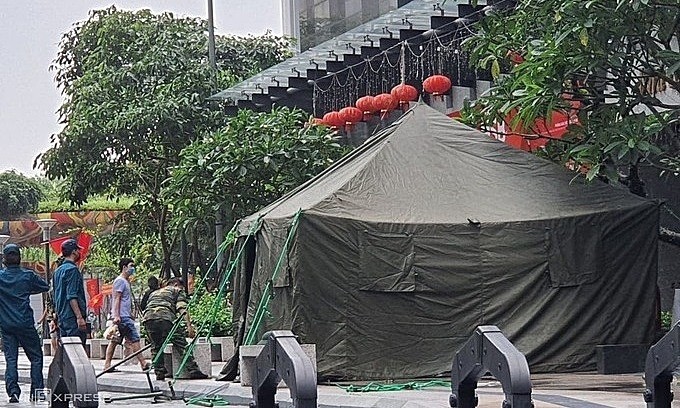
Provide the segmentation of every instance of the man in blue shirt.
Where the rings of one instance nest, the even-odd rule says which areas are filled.
[[[115,278],[112,286],[113,300],[112,310],[113,318],[113,323],[118,326],[121,339],[125,339],[129,345],[132,352],[137,352],[140,348],[140,336],[135,326],[132,314],[132,297],[129,279],[135,272],[135,266],[134,261],[130,258],[122,258],[119,262],[118,267],[121,272],[119,276]],[[118,344],[112,340],[107,347],[104,366],[104,371],[109,370],[114,352]],[[136,356],[143,371],[150,369],[150,365],[140,353]]]
[[[18,370],[17,366],[18,354],[18,346],[22,347],[31,364],[31,400],[35,399],[35,391],[44,388],[43,372],[43,358],[41,342],[34,325],[34,315],[30,303],[30,295],[49,291],[49,285],[32,271],[20,267],[21,257],[19,246],[11,243],[3,248],[3,262],[7,268],[0,270],[0,326],[2,333],[6,363],[5,382],[7,393],[12,403],[18,403],[21,390],[18,384]]]
[[[87,327],[85,319],[86,313],[86,301],[83,280],[82,276],[76,263],[80,260],[80,254],[81,248],[74,239],[70,239],[63,242],[61,246],[62,256],[64,257],[64,261],[57,269],[54,274],[53,283],[55,309],[58,317],[60,337],[80,337],[84,348],[87,337]]]

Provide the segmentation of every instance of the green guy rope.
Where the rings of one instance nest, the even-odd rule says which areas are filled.
[[[163,351],[171,341],[181,324],[183,319],[180,318],[175,321],[170,331],[166,337],[159,351],[152,361],[152,364],[156,365],[163,355]],[[240,223],[239,219],[232,227],[226,236],[226,239],[218,249],[218,255],[235,242],[236,231]],[[219,256],[216,256],[205,275],[200,280],[197,287],[201,287],[207,278],[215,268],[216,262]],[[192,305],[196,298],[197,297],[191,297],[187,305],[187,310]]]
[[[209,407],[224,406],[229,405],[229,402],[218,396],[211,396],[213,397],[205,396],[199,396],[184,400],[186,405],[193,405]]]
[[[423,388],[436,387],[446,387],[450,388],[451,383],[447,381],[432,380],[434,381],[420,382],[412,382],[397,384],[384,384],[373,382],[367,384],[363,386],[351,385],[347,386],[337,385],[341,388],[348,392],[380,392],[393,391],[416,390],[422,390]]]
[[[208,326],[208,334],[207,339],[210,339],[210,335],[214,324],[215,317],[220,307],[226,287],[236,266],[239,262],[244,252],[248,238],[258,231],[262,223],[262,216],[259,216],[256,222],[251,227],[245,241],[239,250],[235,259],[231,262],[230,266],[221,283],[215,300],[211,308],[210,317],[208,320],[203,322],[198,331],[197,334],[188,345],[183,356],[183,358],[173,377],[173,384],[175,383],[179,373],[182,371],[192,353],[199,338],[198,333],[202,333],[207,324]],[[236,226],[231,230],[233,231]]]
[[[286,240],[277,261],[275,268],[262,293],[262,297],[259,303],[254,316],[252,325],[249,329],[245,338],[244,343],[246,345],[253,345],[261,323],[268,309],[269,302],[271,298],[270,294],[272,283],[276,277],[282,265],[284,256],[287,254],[289,245],[296,231],[302,211],[300,208],[295,215]]]

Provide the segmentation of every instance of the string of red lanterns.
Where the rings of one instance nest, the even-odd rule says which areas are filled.
[[[355,103],[355,107],[346,107],[336,111],[329,112],[324,115],[322,119],[315,118],[311,123],[340,128],[345,125],[352,125],[365,119],[365,117],[377,112],[381,112],[381,119],[385,119],[388,113],[401,105],[402,107],[410,102],[417,100],[419,95],[418,90],[413,86],[402,82],[391,89],[390,93],[384,93],[374,96],[368,95],[360,97]],[[443,75],[433,75],[423,80],[423,88],[425,92],[435,95],[441,95],[447,93],[451,88],[452,84],[450,79]]]

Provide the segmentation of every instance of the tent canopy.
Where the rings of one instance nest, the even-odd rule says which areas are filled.
[[[237,276],[234,316],[242,333],[248,330],[268,281],[274,283],[267,317],[259,330],[292,329],[305,342],[316,343],[320,376],[369,379],[427,376],[449,371],[453,355],[479,324],[495,324],[525,353],[534,371],[562,371],[594,368],[594,348],[597,344],[646,343],[652,340],[657,252],[658,204],[601,182],[586,184],[565,168],[506,145],[454,121],[426,105],[418,104],[395,123],[321,174],[246,220],[240,226],[242,236],[256,220],[263,222],[253,240],[248,240],[247,254]],[[284,245],[294,219],[296,231],[289,245]],[[276,276],[271,276],[283,251],[285,259]]]
[[[419,104],[404,115],[401,120],[372,139],[325,172],[258,213],[265,214],[267,219],[291,218],[300,207],[307,213],[333,217],[358,219],[375,222],[402,223],[467,223],[468,217],[484,222],[503,222],[561,218],[639,205],[643,201],[624,190],[619,191],[603,183],[584,184],[582,177],[574,180],[575,174],[553,163],[510,147],[445,116],[425,104]]]

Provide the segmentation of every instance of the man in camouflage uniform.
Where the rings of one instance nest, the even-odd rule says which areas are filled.
[[[167,377],[171,377],[173,373],[168,373],[164,365],[161,347],[172,328],[177,317],[186,311],[187,301],[182,281],[178,278],[170,279],[166,286],[151,293],[143,316],[143,323],[151,341],[155,364],[154,368],[157,380],[163,380]],[[174,334],[171,341],[174,350],[183,355],[187,346],[186,337],[187,333],[179,327]],[[187,364],[189,379],[202,379],[209,378],[198,367],[192,355],[188,357]],[[184,316],[190,337],[194,337],[195,333],[191,325],[189,314],[185,312]]]

